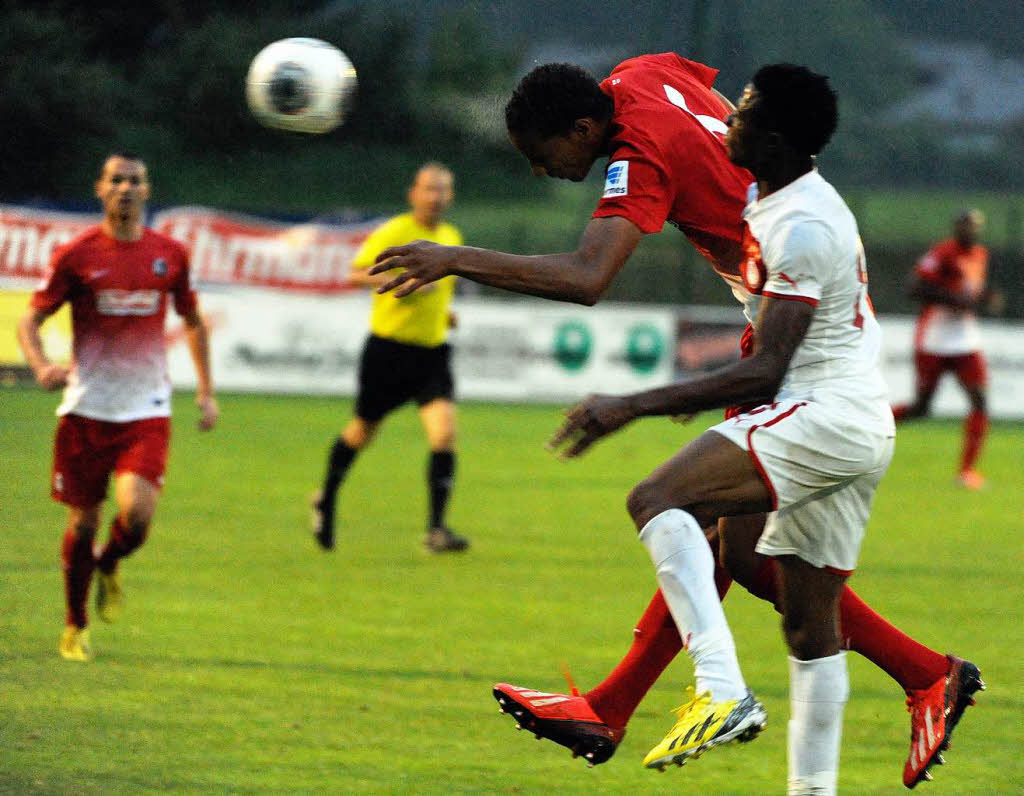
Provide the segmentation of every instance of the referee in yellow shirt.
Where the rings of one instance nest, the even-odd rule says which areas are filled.
[[[412,399],[417,403],[430,448],[427,478],[430,508],[425,547],[434,553],[465,551],[470,542],[447,527],[445,514],[454,478],[456,433],[450,351],[446,338],[453,319],[449,309],[456,277],[447,277],[405,298],[374,293],[369,336],[362,351],[355,414],[331,448],[324,483],[313,503],[314,533],[319,544],[326,550],[333,549],[336,496],[347,471],[359,451],[372,440],[384,416]],[[408,194],[409,212],[390,218],[369,236],[353,259],[351,282],[375,289],[394,275],[369,276],[366,271],[380,251],[420,239],[448,245],[460,245],[463,239],[456,228],[442,219],[453,201],[453,176],[449,168],[431,161],[418,168]]]

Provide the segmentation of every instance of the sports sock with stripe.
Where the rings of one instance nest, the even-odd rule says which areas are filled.
[[[692,515],[680,509],[668,509],[650,520],[640,532],[640,539],[648,551],[655,566],[659,586],[688,652],[693,660],[697,693],[710,691],[715,702],[742,699],[747,691],[736,656],[735,645],[714,584],[714,562],[706,539],[699,525]]]

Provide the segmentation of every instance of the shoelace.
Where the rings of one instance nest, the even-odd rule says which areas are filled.
[[[705,692],[697,695],[693,686],[687,686],[686,691],[691,696],[691,700],[671,711],[677,716],[677,725],[682,722],[687,714],[706,704],[710,701],[710,692]]]

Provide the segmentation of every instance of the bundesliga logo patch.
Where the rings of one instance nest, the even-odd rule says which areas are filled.
[[[153,261],[152,268],[154,274],[159,277],[167,276],[168,268],[167,262],[162,258],[158,258]]]
[[[606,179],[603,196],[605,198],[620,196],[624,196],[628,194],[628,173],[629,161],[617,161],[609,164],[606,173]]]

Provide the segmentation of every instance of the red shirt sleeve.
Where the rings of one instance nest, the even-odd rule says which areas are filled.
[[[30,303],[32,307],[43,312],[48,315],[56,311],[63,303],[69,299],[77,283],[77,277],[72,266],[72,248],[66,245],[57,248],[52,256],[42,282],[33,294]]]
[[[184,247],[180,247],[177,252],[181,266],[177,270],[177,276],[171,288],[175,312],[180,316],[185,316],[198,308],[198,300],[191,283],[191,272],[188,254]]]
[[[620,216],[631,221],[646,234],[659,233],[667,219],[672,206],[672,196],[666,177],[665,169],[650,158],[636,153],[626,154],[619,152],[609,160],[603,197],[593,214],[594,218]]]

